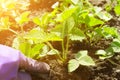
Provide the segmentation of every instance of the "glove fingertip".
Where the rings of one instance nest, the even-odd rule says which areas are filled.
[[[50,66],[46,63],[44,63],[46,70],[48,73],[50,70]]]

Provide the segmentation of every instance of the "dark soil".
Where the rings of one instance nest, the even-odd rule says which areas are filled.
[[[70,50],[70,55],[68,55],[69,59],[73,58],[74,53],[75,53],[80,50],[87,50],[89,51],[89,55],[95,59],[96,60],[96,66],[92,67],[93,66],[88,67],[84,66],[80,66],[77,70],[71,73],[68,73],[67,66],[67,61],[66,64],[62,64],[57,58],[57,56],[47,56],[43,58],[40,59],[40,61],[43,61],[49,64],[51,68],[50,73],[46,74],[34,73],[29,72],[32,76],[33,80],[120,80],[120,54],[118,53],[111,58],[103,60],[99,60],[98,58],[99,57],[94,54],[96,50],[100,49],[104,49],[109,45],[109,41],[107,41],[101,40],[101,41],[93,46],[89,46],[88,44],[84,44],[77,42],[74,43],[74,45],[71,45]],[[1,31],[0,34],[0,44],[4,44],[10,46],[12,42],[15,37],[15,35],[11,32],[7,30],[5,31]],[[50,3],[49,4],[48,6],[43,5],[47,2],[44,2],[44,0],[40,0],[43,1],[42,5],[39,4],[39,2],[37,3],[34,2],[34,0],[30,0],[32,4],[33,3],[35,4],[30,5],[30,10],[40,10],[42,8],[46,8],[47,11],[51,11],[51,9],[49,7],[57,0],[53,0],[53,2],[49,0],[46,0]],[[119,26],[120,24],[120,20],[115,16],[113,11],[111,11],[111,14],[115,17],[106,24],[108,24],[112,26],[117,26],[119,32],[120,28]],[[97,0],[99,1],[94,0],[90,0],[92,4],[99,6],[102,6],[104,9],[104,4],[110,1],[108,0]],[[27,31],[33,28],[34,25],[31,23],[30,23],[26,25],[25,30]],[[54,43],[54,47],[56,47],[60,50],[61,49],[58,44],[59,44],[59,42],[55,42],[57,43]],[[19,31],[19,29],[15,29],[18,31]],[[36,5],[38,6],[35,6]]]
[[[113,57],[109,59],[107,59],[103,61],[99,61],[99,62],[96,67],[92,67],[91,70],[92,70],[92,74],[89,78],[89,80],[120,80],[120,64],[119,66],[120,62],[120,55],[118,54]]]
[[[67,63],[62,65],[61,63],[56,56],[47,56],[39,60],[42,61],[46,62],[51,66],[51,70],[49,74],[43,76],[42,74],[42,76],[38,74],[37,77],[38,79],[36,79],[35,74],[32,75],[34,75],[33,80],[39,80],[39,79],[41,80],[120,80],[120,55],[118,54],[115,55],[111,58],[103,60],[100,60],[96,58],[99,58],[95,55],[91,53],[95,53],[96,50],[100,48],[89,47],[88,45],[84,44],[80,44],[78,45],[78,42],[76,45],[78,46],[73,46],[75,47],[71,46],[76,50],[73,50],[71,49],[72,52],[70,52],[69,59],[73,58],[73,54],[74,56],[73,52],[77,52],[77,48],[79,50],[83,50],[87,49],[89,51],[89,55],[95,59],[96,59],[98,60],[96,62],[96,66],[93,67],[93,66],[88,67],[84,66],[80,66],[77,70],[71,73],[68,73],[67,68]],[[82,48],[80,48],[80,45],[85,46]]]
[[[48,56],[44,58],[39,61],[43,61],[46,62],[50,65],[51,69],[49,74],[44,74],[44,76],[40,74],[35,75],[37,74],[32,74],[33,76],[33,80],[88,80],[90,76],[91,72],[89,68],[84,66],[80,66],[75,72],[69,73],[68,74],[67,66],[67,62],[66,64],[62,64],[57,58],[58,57],[52,56]],[[37,75],[37,79],[36,77]],[[89,76],[86,76],[87,75]]]

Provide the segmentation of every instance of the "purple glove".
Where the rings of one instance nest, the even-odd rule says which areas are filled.
[[[36,72],[45,73],[49,72],[50,67],[49,66],[49,65],[43,62],[37,62],[37,61],[30,58],[28,58],[26,57],[17,50],[11,48],[6,46],[0,45],[0,80],[22,80],[24,79],[20,78],[22,79],[18,78],[20,79],[17,78],[20,77],[21,76],[21,72],[19,75],[18,70],[20,68],[21,68],[25,69],[29,71]],[[30,80],[30,78],[27,79],[27,77],[25,80]],[[30,77],[29,76],[29,75],[26,74],[26,76]],[[24,74],[23,76],[25,76]]]

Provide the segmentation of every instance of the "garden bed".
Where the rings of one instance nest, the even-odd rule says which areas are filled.
[[[103,38],[98,41],[95,44],[93,39],[93,45],[92,42],[90,42],[91,44],[85,40],[81,41],[83,42],[76,40],[78,41],[71,41],[68,46],[69,46],[67,54],[67,59],[64,61],[60,60],[58,55],[47,55],[41,58],[37,58],[38,61],[42,61],[47,63],[49,64],[51,68],[49,73],[48,74],[44,74],[28,72],[32,75],[33,80],[120,80],[120,56],[119,52],[115,52],[118,54],[115,54],[111,57],[103,59],[99,59],[99,55],[97,55],[95,54],[97,50],[104,50],[108,48],[111,44],[110,43],[114,40],[110,39],[103,39]],[[95,61],[95,66],[91,66],[80,65],[76,70],[72,72],[68,72],[68,68],[69,60],[74,59],[77,52],[81,51],[79,50],[86,50],[88,51],[88,55]],[[42,6],[38,6],[40,5],[39,1],[38,3],[34,2],[31,2],[31,6],[30,4],[29,9],[31,12],[31,18],[37,15],[38,16],[43,16],[41,15],[48,11],[49,12],[53,10],[49,8],[56,0],[55,0],[52,2],[48,0],[45,3],[44,0],[40,0],[44,2],[43,3],[41,2]],[[13,45],[12,43],[14,39],[17,35],[12,32],[9,30],[1,30],[0,33],[0,44],[11,46]],[[105,22],[105,24],[110,25],[108,26],[116,27],[118,32],[120,31],[120,23],[119,16],[116,16],[116,15],[113,9],[114,7],[117,3],[113,1],[113,5],[112,10],[109,11],[109,13],[113,16],[110,20]],[[63,51],[61,43],[58,38],[58,41],[48,41],[51,45],[48,44],[49,43],[44,43],[47,44],[53,47],[55,49],[56,49],[61,52]],[[110,2],[106,0],[93,1],[95,0],[90,0],[91,3],[95,6],[103,7],[102,8],[104,11],[105,9],[105,5]],[[25,32],[26,33],[36,27],[36,24],[39,25],[38,23],[34,24],[34,23],[30,21],[29,23],[24,23],[26,24],[22,25]],[[22,33],[20,29],[21,28],[17,28],[13,27],[12,30],[14,30],[17,32],[18,32]],[[63,45],[67,44],[67,39],[66,39],[67,34],[65,33],[66,35],[65,35],[63,40],[65,41]],[[51,27],[48,29],[48,33],[51,33],[49,32],[53,27],[49,26]],[[49,2],[48,6],[43,5],[45,4],[46,3]],[[48,22],[45,23],[46,25]],[[59,23],[55,23],[58,24],[59,26]],[[35,0],[30,0],[33,1]],[[83,23],[82,26],[84,25]],[[95,27],[97,26],[96,24]],[[44,22],[43,24],[44,26]],[[43,42],[45,42],[44,40]],[[118,46],[120,46],[119,44]],[[95,39],[96,41],[96,38]]]

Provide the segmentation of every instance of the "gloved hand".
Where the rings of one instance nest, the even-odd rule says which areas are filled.
[[[24,75],[23,75],[22,75],[21,71],[19,75],[18,69],[20,68],[24,69],[28,71],[43,73],[48,73],[50,69],[49,65],[43,62],[39,62],[30,58],[28,58],[25,56],[20,52],[19,51],[9,47],[2,45],[0,45],[0,80],[24,80],[30,80],[30,78],[31,77],[27,74],[26,73],[23,73]],[[27,77],[29,77],[28,79],[27,78],[25,79],[25,74],[26,74]],[[24,76],[24,78],[22,78],[23,76]]]
[[[20,52],[19,55],[19,67],[26,70],[31,72],[44,73],[48,73],[50,69],[49,65],[43,62],[39,62],[33,59],[29,58],[28,58],[22,54]]]

